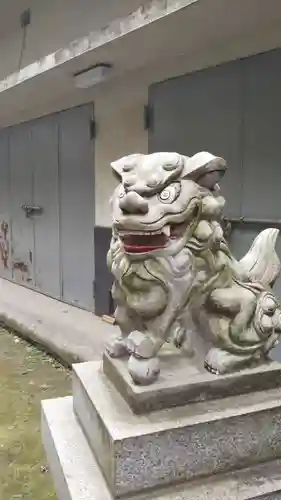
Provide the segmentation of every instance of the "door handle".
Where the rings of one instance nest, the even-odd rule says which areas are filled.
[[[21,206],[22,210],[24,210],[27,218],[28,218],[34,215],[42,215],[43,211],[43,207],[41,206],[33,205],[29,205],[25,204]]]

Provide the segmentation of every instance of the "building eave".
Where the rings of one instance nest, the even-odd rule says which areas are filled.
[[[240,57],[272,49],[281,46],[281,0],[234,0],[165,0],[152,0],[143,7],[124,18],[113,21],[105,27],[90,34],[12,74],[0,82],[0,127],[10,125],[35,118],[47,113],[95,100],[97,96],[106,94],[106,101],[120,104],[120,93],[128,99],[129,82],[134,81],[135,94],[141,86],[146,87],[151,83]],[[112,70],[108,81],[85,90],[75,89],[74,74],[101,62],[112,64]],[[121,89],[119,95],[116,89]]]
[[[90,33],[84,37],[73,41],[69,45],[58,50],[9,75],[0,82],[0,93],[16,86],[35,77],[58,67],[68,62],[107,45],[131,33],[174,13],[182,10],[198,2],[207,0],[151,0],[125,18],[116,19],[107,25]]]

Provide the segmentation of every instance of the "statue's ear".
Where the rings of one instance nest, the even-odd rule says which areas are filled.
[[[200,152],[189,158],[184,157],[184,166],[181,178],[189,179],[194,181],[200,185],[209,189],[213,189],[218,182],[224,174],[227,168],[225,160],[219,157],[217,157],[207,152]]]
[[[125,156],[115,161],[111,162],[111,165],[113,172],[120,182],[122,179],[122,177],[124,173],[129,172],[134,169],[134,168],[137,164],[138,159],[144,155],[141,154],[134,154],[126,156]]]
[[[123,168],[125,161],[125,159],[128,157],[124,157],[112,162],[111,163],[111,167],[113,171],[114,176],[117,177],[119,182],[120,182],[122,178]]]

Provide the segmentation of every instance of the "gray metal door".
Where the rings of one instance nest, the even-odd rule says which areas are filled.
[[[94,159],[93,142],[91,136],[90,122],[93,118],[93,105],[87,105],[62,112],[59,116],[59,153],[60,175],[60,228],[61,262],[62,296],[64,301],[89,309],[93,309],[94,257],[94,170],[93,165]]]
[[[280,192],[281,170],[280,136],[281,124],[281,49],[273,51],[206,70],[152,86],[149,94],[153,115],[153,128],[150,132],[149,144],[150,151],[163,150],[175,150],[189,155],[201,150],[208,150],[225,158],[230,168],[225,178],[224,191],[227,201],[227,216],[235,219],[231,236],[230,243],[235,255],[239,258],[247,252],[255,236],[268,226],[281,228],[281,201]],[[281,277],[275,285],[276,294],[281,298]],[[277,251],[281,259],[281,236],[277,246]],[[275,353],[276,358],[281,359],[281,347]],[[241,216],[245,217],[243,223],[239,222]]]
[[[59,152],[58,137],[58,115],[52,115],[35,121],[31,123],[31,131],[32,145],[31,152],[32,156],[33,178],[33,205],[40,210],[33,215],[34,231],[34,285],[37,290],[53,297],[60,298],[61,294],[60,275],[59,227],[59,209],[58,156]]]
[[[242,212],[246,222],[235,225],[231,240],[233,249],[239,257],[245,253],[256,235],[263,229],[270,226],[281,228],[281,199],[280,195],[281,171],[280,135],[281,127],[281,51],[277,50],[256,56],[243,61],[244,94],[243,117],[243,195]],[[272,354],[274,358],[281,360],[281,345],[279,344]],[[281,276],[275,286],[275,292],[281,298]],[[277,245],[278,258],[281,258],[281,235]]]
[[[246,251],[256,235],[263,229],[267,227],[281,227],[281,199],[280,195],[281,173],[280,133],[281,129],[281,50],[275,50],[240,61],[243,68],[243,118],[242,122],[243,148],[243,183],[242,212],[245,222],[234,226],[232,238],[232,245],[236,254],[241,255]],[[281,278],[279,278],[275,287],[276,292],[281,298]],[[279,258],[281,258],[281,237],[280,235],[277,247]]]
[[[9,191],[10,189],[10,184],[9,180],[10,176],[9,171],[9,135],[7,131],[4,131],[0,136],[0,156],[1,160],[0,167],[0,275],[11,280],[12,276],[11,265],[11,229],[10,206],[9,207],[10,199]]]
[[[245,59],[236,61],[164,82],[151,87],[149,95],[153,114],[153,127],[149,135],[150,151],[167,149],[189,154],[202,150],[208,150],[225,158],[229,166],[223,185],[224,192],[227,201],[226,216],[236,219],[230,243],[236,256],[242,256],[248,249],[257,233],[268,226],[281,227],[281,213],[280,189],[281,173],[281,155],[279,147],[281,124],[281,50],[276,50]],[[276,284],[276,292],[281,298],[281,277]],[[277,248],[281,258],[281,236]],[[236,220],[243,216],[246,223],[240,223]]]
[[[11,266],[13,279],[17,282],[32,287],[34,286],[34,266],[33,262],[34,252],[34,226],[32,218],[26,217],[26,213],[23,209],[23,206],[32,204],[33,200],[33,184],[32,180],[33,174],[31,148],[31,130],[29,124],[23,124],[9,129],[10,137],[10,203],[12,231]]]
[[[209,69],[160,83],[152,86],[149,92],[149,102],[152,109],[153,125],[149,133],[149,151],[176,151],[189,156],[200,151],[209,151],[227,159],[229,166],[229,171],[223,182],[227,198],[227,214],[238,217],[241,213],[241,174],[242,162],[241,139],[241,74],[235,62],[223,66]]]
[[[93,113],[93,105],[86,105],[3,130],[0,134],[0,272],[1,276],[33,288],[48,295],[92,310],[94,305],[93,289],[94,277],[94,163],[93,140],[91,136]]]

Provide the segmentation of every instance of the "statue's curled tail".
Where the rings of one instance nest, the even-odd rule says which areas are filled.
[[[255,239],[249,251],[240,261],[240,265],[251,281],[257,281],[266,287],[272,287],[279,274],[281,266],[280,261],[276,252],[275,248],[277,240],[279,234],[279,230],[275,228],[270,228],[262,231]]]

